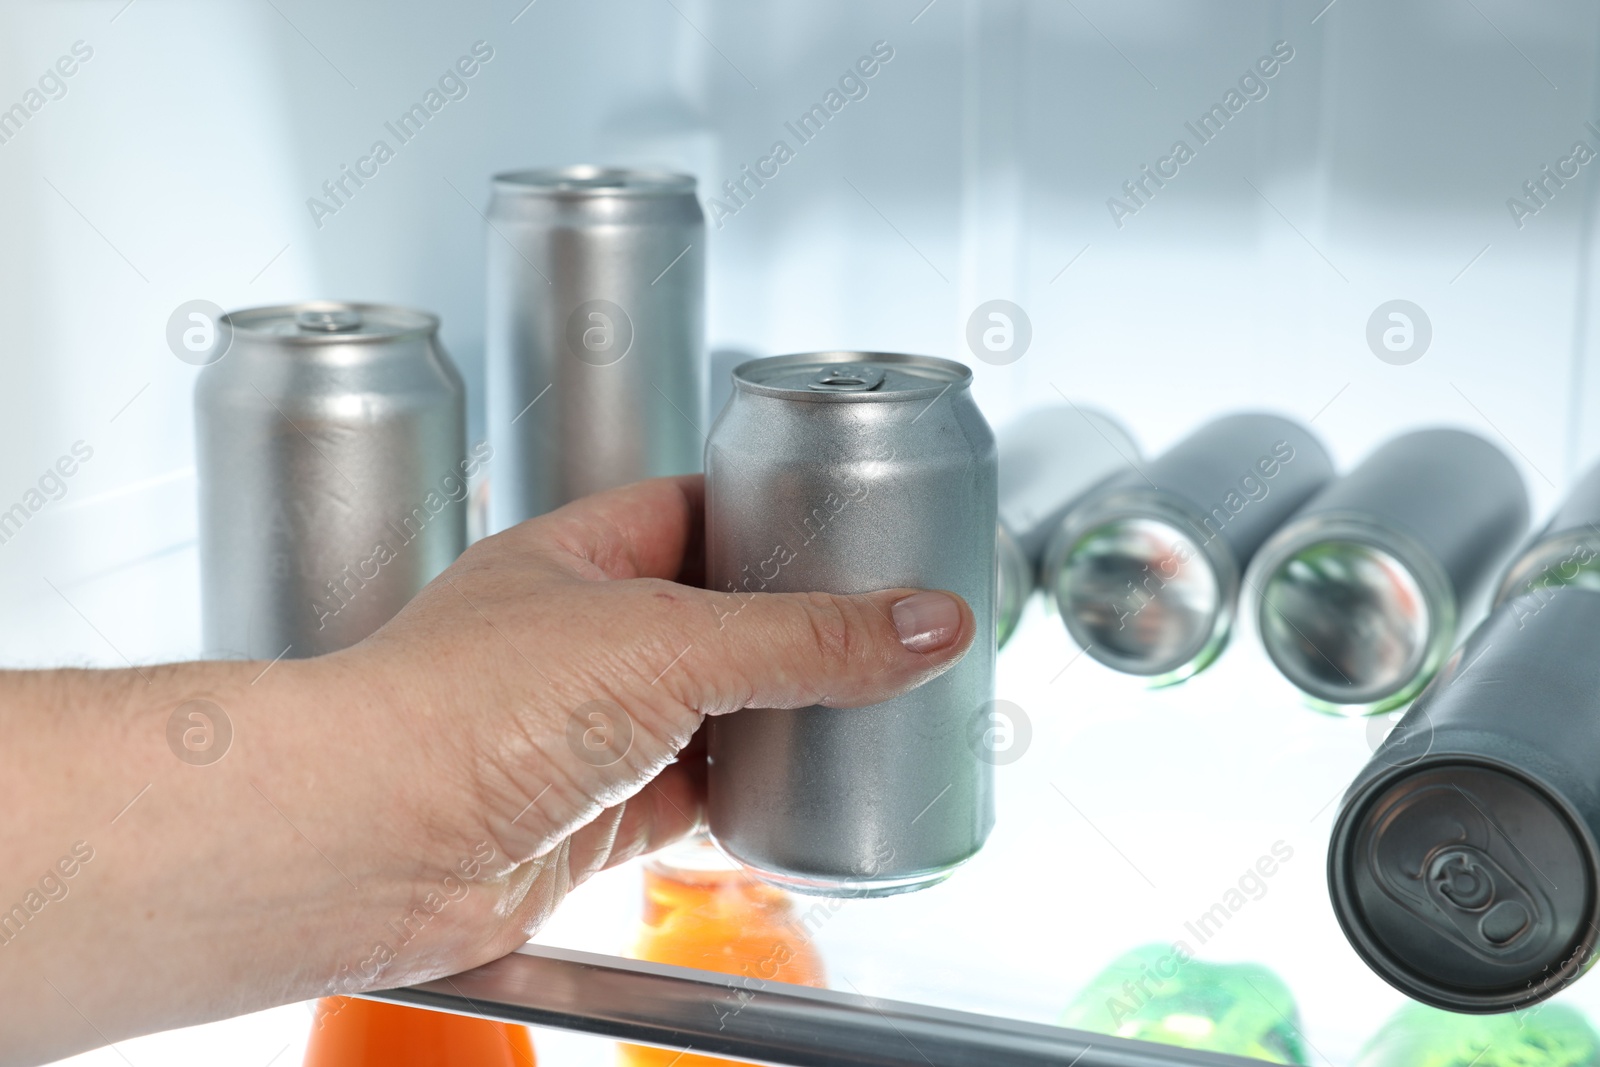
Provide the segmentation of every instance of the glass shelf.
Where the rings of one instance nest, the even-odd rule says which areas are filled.
[[[1328,901],[1325,876],[1327,839],[1343,793],[1393,719],[1340,719],[1308,710],[1273,670],[1251,634],[1240,634],[1214,667],[1179,687],[1151,691],[1079,654],[1036,596],[1016,636],[1001,654],[997,697],[1019,707],[1031,733],[1016,760],[997,766],[998,822],[986,849],[944,883],[921,892],[886,899],[833,901],[796,897],[794,905],[822,954],[830,989],[849,999],[879,998],[961,1015],[967,1046],[952,1038],[948,1062],[991,1063],[996,1033],[1060,1035],[1049,1062],[1067,1063],[1091,1041],[1102,1054],[1150,1055],[1151,1046],[1078,1033],[1053,1026],[1065,1005],[1120,954],[1145,944],[1181,945],[1199,961],[1259,963],[1277,973],[1295,997],[1308,1063],[1343,1067],[1406,999],[1367,969],[1339,931]],[[575,892],[531,946],[626,957],[637,934],[642,890],[638,864],[602,875]],[[561,1024],[599,1034],[609,1013],[641,1006],[597,1001],[570,1009],[591,1022]],[[1556,999],[1600,1018],[1600,983],[1580,981]],[[1156,1048],[1165,1058],[1082,1062],[1252,1062]],[[436,1006],[452,999],[435,984],[404,996]],[[704,972],[693,973],[725,990],[730,979]],[[814,991],[781,987],[803,1005]],[[855,1040],[848,1025],[832,1028],[841,1042]],[[795,1053],[788,1063],[824,1062]],[[847,1062],[901,1062],[862,1057]],[[662,1016],[656,1026],[682,1025]]]

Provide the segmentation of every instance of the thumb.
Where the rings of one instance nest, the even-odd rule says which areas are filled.
[[[940,675],[964,656],[977,632],[974,614],[963,599],[949,592],[895,589],[850,596],[817,593],[701,594],[709,611],[692,613],[688,636],[692,643],[678,670],[663,681],[677,700],[710,715],[750,707],[789,708],[818,704],[834,707],[855,707],[883,702]]]

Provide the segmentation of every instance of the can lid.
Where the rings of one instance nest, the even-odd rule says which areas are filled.
[[[733,372],[734,383],[739,390],[783,399],[816,402],[890,402],[934,398],[950,390],[964,388],[971,382],[971,371],[961,363],[932,357],[887,353],[834,351],[788,355],[755,360],[737,366]]]
[[[429,313],[388,305],[326,301],[312,301],[295,304],[263,307],[229,312],[223,319],[234,328],[236,336],[257,336],[277,343],[300,344],[334,344],[391,340],[414,335],[430,335],[436,331],[439,319]]]
[[[1341,815],[1331,854],[1330,881],[1339,918],[1354,947],[1381,976],[1413,998],[1457,1012],[1503,1011],[1542,999],[1583,970],[1597,935],[1589,920],[1595,889],[1591,850],[1565,806],[1521,772],[1475,760],[1437,756],[1402,767],[1398,773],[1374,780],[1365,803],[1356,803]]]
[[[584,165],[537,168],[505,172],[495,175],[492,181],[497,191],[521,195],[584,198],[623,196],[634,197],[693,194],[696,188],[695,176],[670,171]]]

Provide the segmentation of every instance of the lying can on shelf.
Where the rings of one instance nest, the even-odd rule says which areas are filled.
[[[1524,593],[1535,592],[1547,597],[1557,589],[1571,585],[1600,590],[1600,462],[1589,468],[1570,491],[1548,523],[1516,557],[1501,581],[1495,600],[1497,605]]]
[[[1528,527],[1529,503],[1525,484],[1510,459],[1492,443],[1465,431],[1439,428],[1406,433],[1387,442],[1322,491],[1259,551],[1246,579],[1254,597],[1257,629],[1267,653],[1283,675],[1321,710],[1367,713],[1398,707],[1416,695],[1453,649],[1459,625],[1480,602],[1506,556]]]
[[[467,481],[487,457],[466,455],[464,390],[459,374],[437,341],[438,319],[431,314],[390,306],[321,301],[232,312],[224,318],[234,333],[226,356],[200,372],[195,390],[203,635],[207,654],[251,658],[306,657],[346,648],[377,629],[464,550]]]
[[[969,393],[971,372],[959,363],[926,357],[858,352],[823,352],[758,360],[736,368],[735,393],[713,429],[706,453],[708,587],[738,597],[760,592],[820,591],[846,595],[900,586],[949,590],[967,599],[980,635],[958,665],[910,693],[867,709],[748,710],[707,720],[709,829],[719,846],[766,881],[805,893],[869,897],[913,890],[939,881],[981,848],[993,823],[993,762],[982,758],[981,732],[990,724],[995,681],[996,459],[994,437]],[[723,624],[739,626],[735,607]]]
[[[1381,978],[1416,1000],[1453,1012],[1492,1013],[1524,1008],[1554,995],[1587,969],[1600,935],[1600,730],[1600,657],[1593,652],[1600,631],[1600,592],[1572,588],[1546,601],[1513,598],[1489,615],[1394,727],[1345,795],[1329,844],[1328,877],[1334,912],[1353,948]]]
[[[704,419],[705,227],[692,176],[661,172],[577,166],[497,174],[489,213],[487,349],[489,432],[497,460],[491,495],[491,530],[502,529],[586,495],[649,477],[700,470]]]
[[[999,644],[1003,646],[1011,635],[1034,588],[1048,539],[1072,506],[1096,485],[1139,462],[1139,449],[1123,426],[1104,413],[1075,405],[1065,404],[1035,409],[1013,419],[998,432],[999,504],[997,623]]]
[[[1102,485],[1066,514],[1047,549],[1042,579],[1074,641],[1091,656],[1117,671],[1145,677],[1158,686],[1182,681],[1208,666],[1225,646],[1236,610],[1242,573],[1261,544],[1330,479],[1333,467],[1324,448],[1306,426],[1265,412],[1230,415],[1205,424],[1157,458]]]

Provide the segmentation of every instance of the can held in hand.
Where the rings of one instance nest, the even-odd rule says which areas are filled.
[[[1047,549],[1043,580],[1073,640],[1092,657],[1115,670],[1147,678],[1153,686],[1178,683],[1210,665],[1226,644],[1236,612],[1242,573],[1261,544],[1333,476],[1326,450],[1305,425],[1273,414],[1248,413],[1227,416],[1206,424],[1144,466],[1108,481],[1067,514]]]
[[[1523,1008],[1551,997],[1587,969],[1600,934],[1600,730],[1600,657],[1593,652],[1600,626],[1600,592],[1571,588],[1548,600],[1519,605],[1516,597],[1491,613],[1406,712],[1347,792],[1329,843],[1328,876],[1333,909],[1351,945],[1378,975],[1412,998],[1455,1013],[1495,1013]]]
[[[1512,461],[1492,443],[1465,431],[1437,427],[1394,437],[1321,492],[1259,551],[1249,574],[1258,632],[1269,657],[1315,708],[1336,713],[1372,713],[1398,707],[1416,695],[1453,649],[1461,620],[1480,608],[1497,571],[1527,527],[1530,509],[1526,488]]]
[[[398,307],[320,301],[231,312],[224,320],[234,331],[226,356],[200,372],[195,392],[203,632],[207,654],[270,659],[319,655],[355,644],[380,626],[464,550],[467,481],[488,456],[466,456],[464,390],[460,376],[438,342],[436,316]]]
[[[1497,605],[1526,593],[1536,593],[1536,599],[1546,599],[1559,589],[1571,586],[1600,590],[1600,463],[1595,463],[1578,481],[1541,532],[1517,555],[1501,581],[1495,600]]]
[[[993,823],[993,760],[984,758],[982,733],[990,727],[995,678],[996,458],[994,437],[969,392],[971,372],[961,364],[927,357],[855,352],[826,352],[757,360],[736,369],[734,395],[714,428],[706,452],[708,587],[730,595],[723,626],[738,627],[741,599],[755,593],[810,591],[853,594],[900,586],[948,590],[964,597],[974,612],[979,638],[955,667],[906,695],[868,709],[750,709],[708,720],[709,829],[720,847],[765,880],[799,892],[838,896],[877,896],[913,890],[938,882],[981,849]]]
[[[705,393],[703,350],[706,231],[692,176],[662,172],[577,166],[496,175],[489,214],[487,350],[489,437],[497,458],[491,495],[491,530],[503,529],[583,496],[649,477],[696,472],[702,461]]]
[[[1068,404],[1035,409],[1008,422],[998,433],[999,503],[997,623],[999,644],[1003,646],[1011,635],[1036,584],[1046,544],[1066,513],[1090,490],[1117,473],[1135,466],[1140,456],[1136,445],[1122,424],[1101,412]]]

